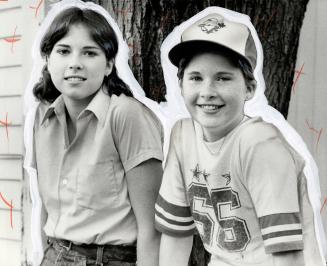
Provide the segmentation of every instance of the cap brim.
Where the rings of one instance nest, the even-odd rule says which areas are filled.
[[[213,42],[201,40],[192,40],[190,41],[181,42],[175,46],[169,51],[168,56],[170,60],[174,65],[178,67],[181,59],[189,56],[193,54],[197,51],[203,51],[212,49],[216,49],[217,51],[222,50],[228,50],[232,52],[233,52],[240,57],[245,59],[250,65],[251,67],[251,62],[245,57],[237,52],[223,45]]]

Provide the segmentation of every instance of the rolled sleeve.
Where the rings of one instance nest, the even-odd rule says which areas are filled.
[[[145,106],[133,98],[127,98],[126,96],[124,101],[118,105],[118,103],[114,112],[114,132],[116,132],[115,137],[116,143],[119,153],[125,172],[126,172],[145,161],[152,158],[162,161],[163,159],[162,144],[162,128],[159,121],[151,111]]]

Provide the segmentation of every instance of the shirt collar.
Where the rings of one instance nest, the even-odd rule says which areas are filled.
[[[85,110],[81,112],[79,118],[81,118],[87,115],[88,111],[94,113],[94,114],[97,118],[102,126],[104,126],[106,117],[108,111],[110,99],[110,96],[104,92],[102,88],[100,88],[89,104],[85,109]],[[48,107],[48,108],[44,115],[43,119],[42,120],[41,125],[49,118],[54,114],[58,116],[64,113],[65,111],[65,105],[62,94]]]
[[[89,104],[81,114],[80,117],[84,116],[84,112],[89,111],[93,113],[97,118],[102,126],[104,126],[108,110],[109,109],[110,97],[107,93],[105,93],[103,88],[100,88]]]
[[[65,106],[62,95],[60,95],[48,108],[44,115],[42,120],[41,125],[43,125],[45,121],[53,115],[53,114],[60,115],[65,112]]]

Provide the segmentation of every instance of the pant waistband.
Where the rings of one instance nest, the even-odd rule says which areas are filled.
[[[60,239],[49,237],[47,242],[55,248],[58,247],[63,248],[67,251],[71,250],[79,253],[80,255],[88,257],[93,259],[97,259],[99,254],[99,249],[103,254],[104,259],[109,261],[113,260],[117,260],[125,262],[136,262],[136,246],[114,245],[108,245],[86,244],[82,244],[78,245],[68,240]]]

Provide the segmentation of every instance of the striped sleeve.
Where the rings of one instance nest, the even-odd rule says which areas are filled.
[[[245,172],[247,186],[257,215],[264,246],[266,253],[274,253],[278,252],[303,250],[303,239],[300,209],[301,196],[298,192],[298,177],[303,169],[299,169],[290,149],[277,132],[270,130],[268,135],[265,131],[260,135],[267,134],[267,138],[260,141],[251,147],[246,156],[247,163],[244,168]]]
[[[160,194],[155,207],[155,221],[157,230],[165,234],[175,236],[188,236],[194,234],[195,226],[189,207],[175,205],[166,201]]]
[[[273,253],[282,251],[297,250],[303,250],[303,244],[302,227],[300,221],[300,213],[281,213],[279,214],[275,214],[259,217],[259,222],[266,252],[269,253]]]
[[[178,146],[180,138],[179,123],[177,123],[173,129],[171,135],[170,144],[163,176],[158,198],[155,207],[155,227],[161,232],[168,235],[177,237],[180,236],[188,236],[194,234],[195,230],[195,224],[191,212],[190,206],[186,194],[186,189],[181,168],[181,163],[178,154]]]

